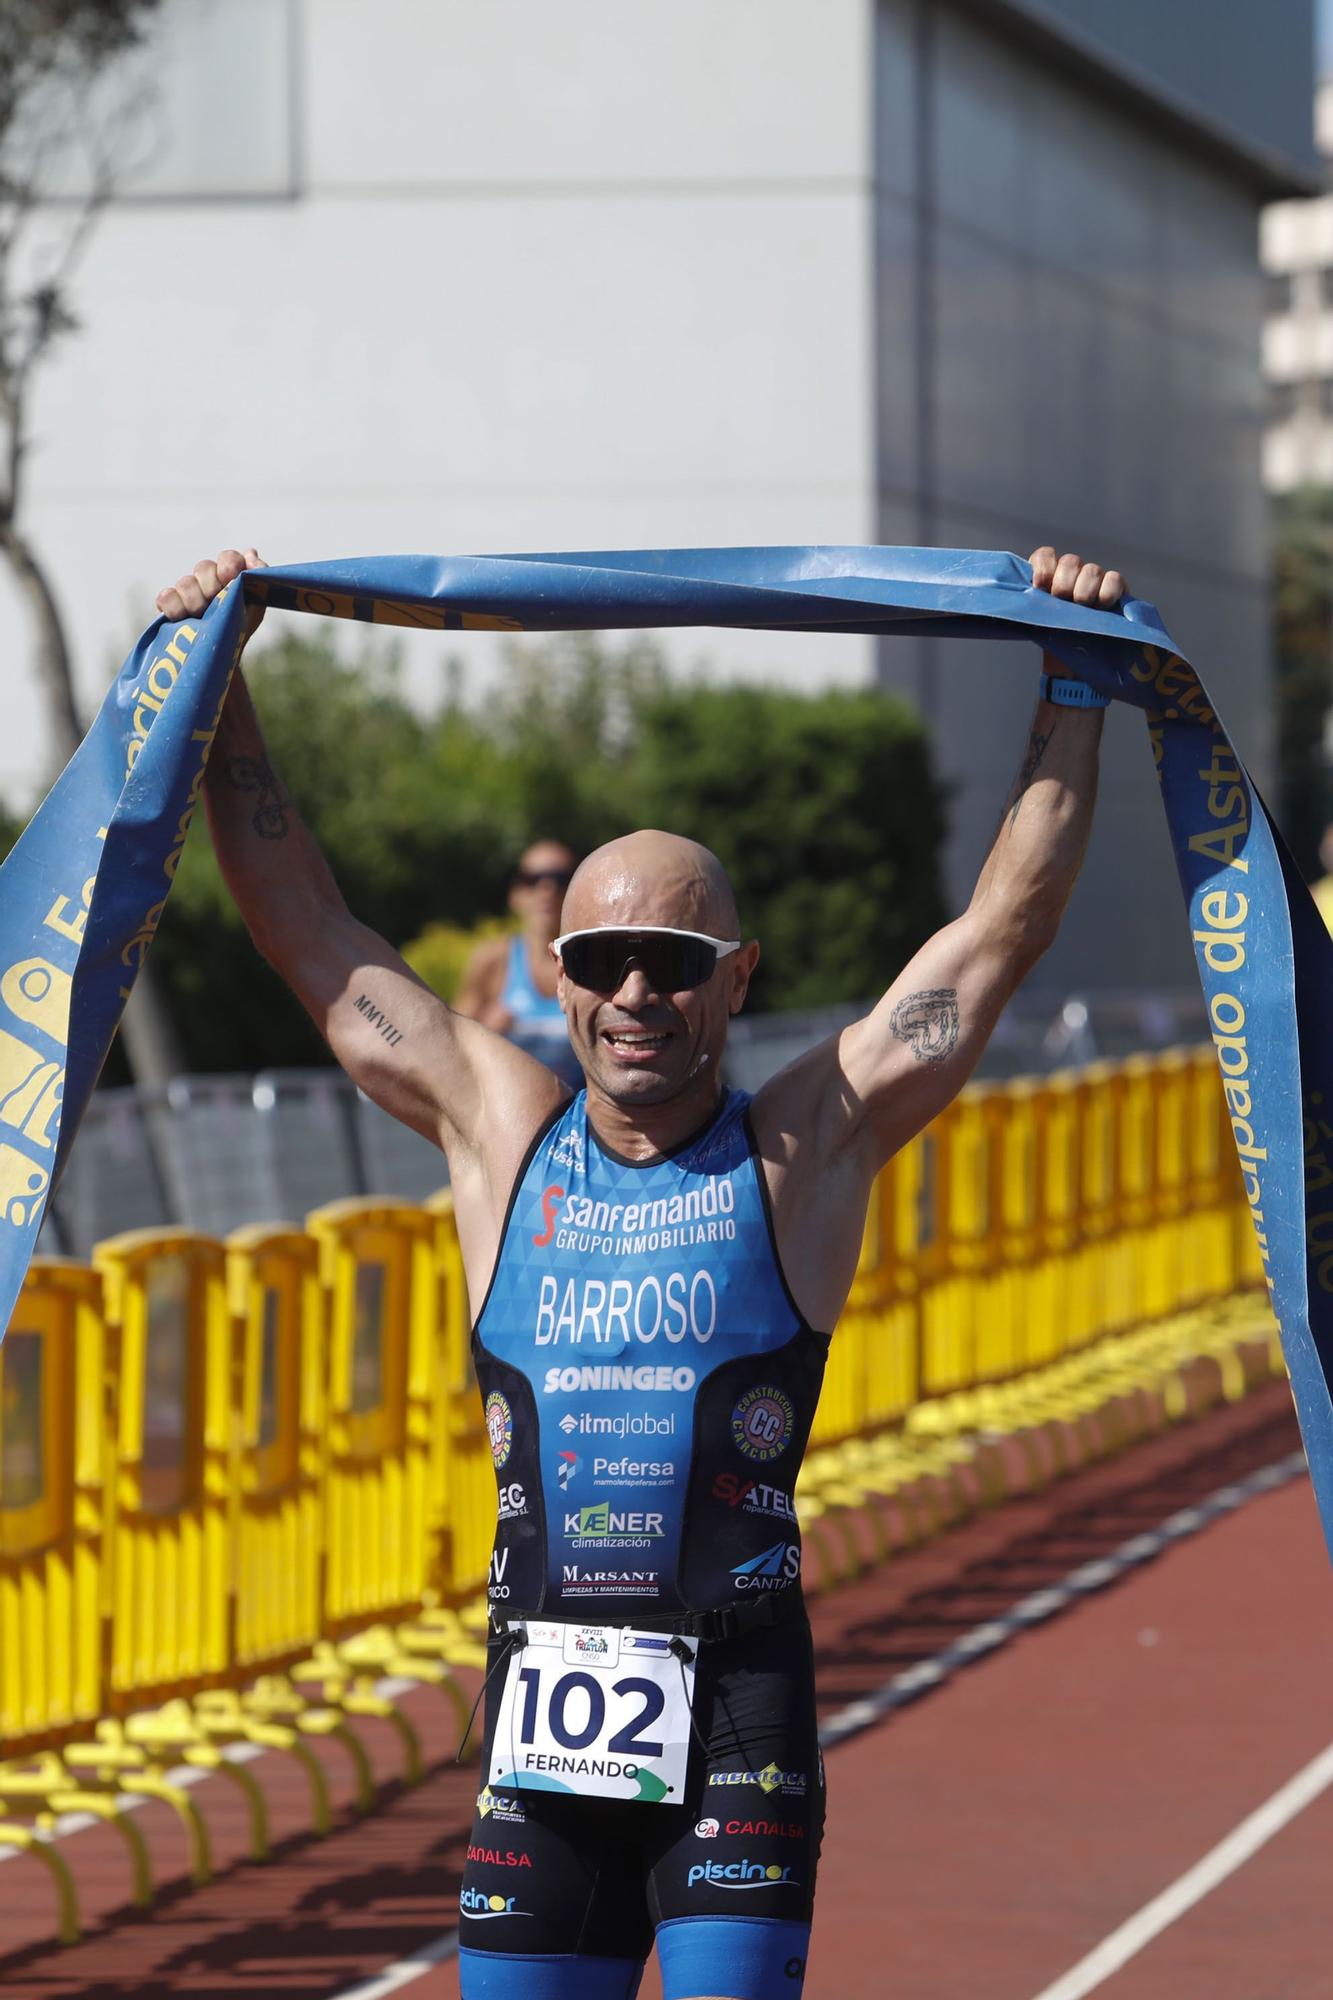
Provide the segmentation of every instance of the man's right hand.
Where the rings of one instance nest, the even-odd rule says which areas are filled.
[[[267,566],[254,547],[243,552],[233,549],[223,549],[215,560],[201,560],[193,570],[159,592],[155,600],[158,611],[171,620],[200,615],[217,595],[247,569]],[[248,607],[245,628],[245,642],[249,641],[264,617],[264,605],[254,600]]]

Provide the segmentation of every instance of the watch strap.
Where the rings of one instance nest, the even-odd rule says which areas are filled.
[[[1110,698],[1101,694],[1085,681],[1076,678],[1056,676],[1044,671],[1039,678],[1039,698],[1058,706],[1097,709],[1109,707]]]

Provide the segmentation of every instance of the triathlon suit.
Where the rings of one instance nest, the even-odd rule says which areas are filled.
[[[527,941],[523,935],[516,935],[510,940],[505,979],[498,1001],[513,1018],[507,1037],[576,1088],[582,1083],[582,1073],[570,1045],[565,1018],[557,999],[539,991],[531,971]]]
[[[540,1132],[516,1181],[493,1278],[474,1331],[474,1353],[499,1489],[499,1517],[489,1585],[494,1632],[523,1617],[698,1636],[693,1737],[682,1803],[644,1803],[489,1783],[478,1798],[461,1893],[462,1989],[467,2000],[630,2000],[656,1933],[666,1998],[719,1992],[743,2000],[799,2000],[824,1814],[810,1639],[799,1590],[800,1539],[792,1497],[819,1390],[829,1340],[805,1323],[784,1281],[744,1092],[728,1091],[700,1134],[649,1164],[621,1160],[593,1137],[582,1092]],[[508,1639],[493,1637],[483,1770],[488,1773]]]

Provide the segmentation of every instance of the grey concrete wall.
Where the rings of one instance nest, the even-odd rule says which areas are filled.
[[[1261,486],[1260,290],[1254,201],[1241,185],[1172,144],[1156,141],[1055,70],[1044,70],[960,11],[881,0],[877,59],[878,429],[881,538],[1027,552],[1047,540],[1125,569],[1135,593],[1157,601],[1179,642],[1198,662],[1262,783],[1268,772],[1271,728],[1264,499]],[[1118,712],[1110,720],[1103,792],[1093,847],[1063,934],[1040,977],[1074,985],[1178,984],[1194,977],[1142,723]],[[882,643],[881,680],[915,695],[934,718],[939,759],[955,791],[949,881],[956,906],[966,899],[1024,743],[1038,659],[1015,647]]]

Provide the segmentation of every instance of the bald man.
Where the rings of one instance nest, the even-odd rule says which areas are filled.
[[[1100,699],[1048,659],[1021,769],[968,909],[924,946],[866,1018],[803,1056],[749,1099],[720,1080],[726,1037],[759,959],[715,855],[669,832],[641,831],[592,853],[571,880],[551,955],[583,1087],[573,1096],[548,1070],[479,1022],[452,1014],[384,941],[352,917],[294,805],[257,819],[253,772],[268,759],[239,676],[218,730],[205,791],[220,864],[258,948],[295,991],[358,1086],[447,1153],[474,1320],[474,1350],[500,1501],[490,1580],[492,1643],[480,1798],[461,1893],[462,1986],[466,2000],[629,2000],[655,1936],[667,2000],[796,2000],[802,1987],[824,1810],[794,1492],[829,1342],[855,1272],[871,1186],[884,1163],[952,1099],[972,1071],[1004,1003],[1053,938],[1090,834],[1102,720]],[[1045,547],[1032,556],[1034,585],[1080,603],[1114,607],[1125,589],[1120,574]],[[227,550],[158,596],[167,617],[193,615],[257,555]]]

